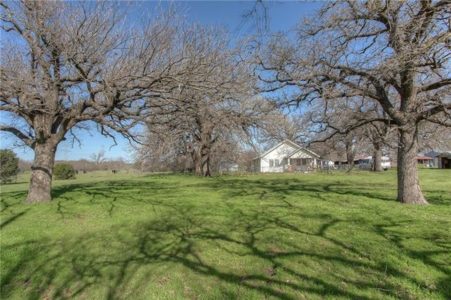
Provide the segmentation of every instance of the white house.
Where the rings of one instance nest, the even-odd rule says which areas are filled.
[[[274,172],[307,171],[315,169],[321,162],[319,160],[320,156],[313,152],[304,148],[289,140],[285,140],[273,147],[254,159],[253,162],[255,172]]]

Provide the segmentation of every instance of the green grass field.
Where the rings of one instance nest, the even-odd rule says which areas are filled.
[[[424,192],[431,205],[422,207],[402,205],[394,201],[396,191],[394,170],[377,174],[358,172],[350,174],[297,174],[230,176],[206,178],[178,175],[154,175],[93,173],[80,175],[78,180],[56,181],[54,185],[54,200],[49,204],[23,205],[27,186],[26,182],[3,186],[1,194],[1,299],[266,299],[451,299],[451,170],[420,170],[421,181]]]

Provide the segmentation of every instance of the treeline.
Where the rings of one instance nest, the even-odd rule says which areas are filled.
[[[134,169],[135,165],[127,162],[122,159],[109,160],[105,160],[100,162],[91,161],[86,159],[79,160],[59,160],[55,161],[55,164],[68,164],[72,166],[76,171],[81,172],[103,171],[112,170],[120,171],[125,170],[129,170]],[[20,160],[19,163],[19,168],[21,172],[25,172],[30,171],[32,166],[32,161]]]
[[[193,153],[193,147],[199,147],[181,140],[165,139],[156,137],[152,134],[149,134],[149,139],[148,143],[139,149],[135,158],[135,168],[143,172],[160,172],[165,171],[174,172],[193,173],[206,176],[231,171],[252,172],[252,161],[257,155],[256,150],[247,149],[243,149],[238,143],[225,140],[215,143],[208,154],[208,168],[197,165],[196,158]]]

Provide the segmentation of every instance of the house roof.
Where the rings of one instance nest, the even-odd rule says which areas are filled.
[[[442,157],[451,156],[451,151],[433,150],[434,151],[430,151],[424,154],[425,156],[432,157],[432,158],[441,156]],[[423,154],[418,154],[421,155]]]
[[[295,151],[291,154],[288,157],[288,158],[302,151],[306,152],[311,155],[313,156],[317,156],[315,157],[320,158],[320,156],[314,152],[305,148],[302,148],[301,146],[301,148]]]
[[[437,155],[439,157],[451,159],[451,151],[445,151],[447,152],[443,152]]]
[[[271,152],[278,148],[284,144],[288,144],[292,146],[296,149],[293,153],[290,154],[286,157],[290,157],[296,153],[297,153],[300,151],[304,151],[318,158],[320,157],[319,155],[312,151],[304,148],[300,146],[292,141],[287,139],[286,139],[281,142],[277,144],[273,147],[264,152],[258,156],[253,159],[256,159],[261,158],[265,156]]]
[[[415,159],[420,160],[431,160],[434,158],[427,156],[419,155],[415,157],[417,158]]]

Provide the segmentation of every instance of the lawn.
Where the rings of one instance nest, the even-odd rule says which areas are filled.
[[[262,299],[451,299],[451,170],[420,170],[423,191],[432,205],[422,207],[403,205],[395,202],[395,171],[381,173],[357,172],[350,174],[296,174],[229,176],[207,178],[179,175],[153,175],[94,173],[82,174],[78,180],[56,181],[54,185],[54,200],[48,204],[28,205],[21,203],[26,195],[26,182],[3,186],[1,194],[1,299]]]

